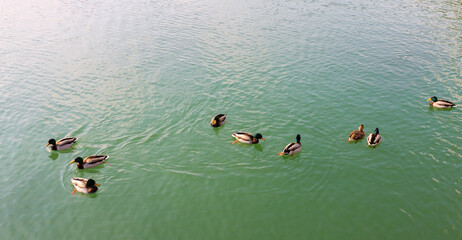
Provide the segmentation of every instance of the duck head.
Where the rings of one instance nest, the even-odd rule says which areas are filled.
[[[46,146],[51,145],[53,146],[56,145],[56,140],[54,139],[49,139],[49,140]]]
[[[93,179],[89,179],[86,184],[86,186],[89,190],[89,193],[93,193],[97,191],[98,189],[97,185],[98,186],[100,186],[100,185],[96,183]]]
[[[94,181],[96,180],[90,179],[89,179],[86,184],[86,187],[90,188],[92,187],[99,186],[101,186]]]
[[[76,162],[79,164],[83,164],[83,159],[80,157],[76,157],[75,159],[70,162],[71,165],[73,163]]]
[[[261,140],[265,141],[265,140],[260,133],[257,133],[254,137],[257,139],[261,139]]]

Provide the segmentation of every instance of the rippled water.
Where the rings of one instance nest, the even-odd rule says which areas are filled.
[[[0,232],[3,239],[389,239],[462,239],[461,176],[462,161],[461,110],[431,110],[426,99],[434,95],[462,105],[461,48],[462,4],[456,1],[432,0],[345,1],[209,1],[25,1],[0,1],[0,190]],[[347,135],[364,123],[366,134],[379,127],[384,141],[375,149],[367,148],[364,140],[356,144],[347,143]],[[75,156],[110,154],[109,164],[81,171],[68,164]],[[95,195],[72,194],[71,177],[93,178],[102,185]],[[267,141],[257,145],[231,144],[234,131],[260,132]],[[48,138],[79,137],[75,148],[58,152],[47,151],[45,145]],[[303,151],[292,157],[281,157],[276,154],[299,133],[302,137]],[[217,113],[228,113],[228,124],[217,129],[209,127],[210,118]]]

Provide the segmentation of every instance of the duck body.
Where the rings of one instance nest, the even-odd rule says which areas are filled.
[[[449,101],[441,99],[436,98],[438,97],[433,96],[432,98],[426,100],[431,102],[428,104],[433,107],[440,108],[450,108],[455,107],[457,106],[453,103]]]
[[[107,155],[92,155],[82,159],[81,157],[77,157],[69,163],[71,164],[75,162],[77,162],[77,168],[81,169],[85,169],[97,166],[104,162],[105,160],[109,158],[109,156]]]
[[[73,184],[75,189],[74,190],[72,193],[73,194],[76,190],[85,194],[93,193],[97,191],[98,189],[99,184],[95,183],[96,182],[92,179],[88,179],[82,178],[75,177],[77,178],[72,178],[71,180]]]
[[[379,129],[377,127],[374,132],[375,133],[371,133],[367,138],[367,143],[369,146],[373,146],[374,148],[382,141],[382,137],[379,133]]]
[[[238,141],[244,143],[251,144],[255,144],[259,143],[259,139],[265,141],[261,134],[259,133],[258,132],[255,136],[250,133],[244,132],[235,132],[237,133],[233,133],[232,136],[237,139],[237,140],[232,143],[234,143]]]
[[[292,155],[300,151],[301,150],[300,135],[299,133],[296,138],[297,142],[293,142],[288,144],[284,149],[283,151],[278,154],[280,155]]]
[[[354,131],[350,133],[349,137],[348,142],[353,141],[355,141],[356,144],[357,142],[365,137],[365,134],[363,130],[365,125],[361,124],[358,130],[354,130]]]
[[[57,151],[66,149],[70,147],[76,142],[77,138],[73,137],[68,137],[70,138],[64,138],[57,141],[54,139],[49,139],[48,144],[45,146],[51,145],[51,149]]]
[[[218,127],[225,123],[226,121],[226,114],[218,114],[216,115],[212,118],[211,123],[210,123],[212,127]]]

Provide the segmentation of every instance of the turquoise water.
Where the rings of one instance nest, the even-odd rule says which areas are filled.
[[[439,0],[391,0],[380,2],[354,0],[342,3],[335,1],[168,1],[26,1],[20,3],[5,1],[0,2],[0,187],[0,233],[2,239],[394,239],[462,239],[461,176],[462,161],[461,110],[431,110],[426,100],[433,95],[462,104],[461,49],[462,3]],[[347,137],[363,123],[367,134],[379,127],[383,142],[375,149],[367,148],[365,140],[348,144]],[[91,169],[79,170],[68,164],[75,156],[110,154],[109,163]],[[97,194],[72,194],[71,177],[94,178],[101,186]],[[45,148],[48,138],[79,137],[73,149],[52,153]],[[260,132],[266,140],[257,145],[232,144],[235,131]],[[281,157],[276,154],[301,133],[302,152],[292,157]],[[210,118],[217,113],[227,113],[229,123],[217,129],[209,127]]]

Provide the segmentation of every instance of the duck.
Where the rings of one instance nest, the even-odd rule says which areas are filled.
[[[356,144],[357,142],[365,137],[365,134],[363,130],[365,125],[361,124],[358,130],[354,130],[354,131],[350,133],[349,137],[348,142],[353,141],[355,141]]]
[[[109,158],[109,156],[107,155],[92,155],[82,159],[81,157],[77,157],[69,163],[71,164],[75,162],[77,162],[77,168],[81,169],[85,169],[89,168],[94,167],[102,163],[104,163],[105,160]]]
[[[294,143],[295,142],[290,143],[286,146],[282,152],[278,153],[278,155],[282,156],[283,154],[286,155],[292,155],[300,151],[301,149],[301,145],[300,140],[301,138],[299,133],[296,137],[296,142]]]
[[[51,145],[51,149],[56,151],[58,150],[62,150],[66,149],[70,147],[76,142],[77,138],[73,137],[67,137],[69,138],[64,138],[57,141],[54,139],[49,139],[49,140],[46,146],[47,146]]]
[[[226,121],[226,114],[218,114],[216,115],[212,118],[211,123],[210,123],[212,127],[218,127],[225,123]]]
[[[251,133],[243,132],[237,132],[232,134],[232,136],[238,140],[234,140],[233,144],[239,141],[240,142],[250,144],[255,144],[259,143],[259,139],[265,141],[265,140],[260,133],[253,135]]]
[[[80,178],[76,177],[77,178],[72,178],[71,180],[74,186],[74,189],[72,193],[73,194],[77,191],[87,194],[96,192],[98,189],[99,184],[96,183],[95,180],[91,179]]]
[[[381,141],[383,136],[379,135],[379,130],[377,127],[374,131],[374,133],[371,133],[367,138],[367,143],[369,146],[373,146],[374,149]]]
[[[428,101],[432,101],[429,104],[430,106],[438,108],[450,108],[455,107],[457,106],[453,103],[449,101],[445,100],[439,99],[435,96],[434,96],[426,100]]]

